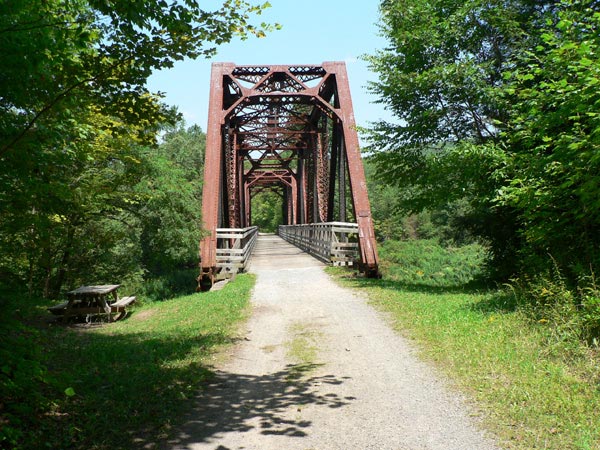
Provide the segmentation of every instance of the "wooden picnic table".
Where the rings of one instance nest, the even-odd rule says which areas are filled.
[[[87,317],[91,315],[102,314],[108,314],[109,320],[113,320],[112,314],[116,314],[120,313],[117,318],[121,318],[125,312],[125,307],[136,301],[134,296],[119,299],[117,291],[120,285],[104,285],[82,286],[74,290],[67,293],[67,297],[68,301],[47,309],[52,313],[60,315],[65,319],[72,317],[83,316]]]
[[[74,290],[67,293],[68,302],[67,311],[77,313],[77,315],[99,313],[103,312],[107,314],[111,313],[110,302],[115,303],[118,299],[117,290],[121,285],[99,285],[95,286],[82,286]],[[86,310],[85,312],[81,310]]]

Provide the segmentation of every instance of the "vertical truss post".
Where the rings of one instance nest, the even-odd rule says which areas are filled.
[[[198,288],[206,290],[212,286],[216,272],[216,254],[217,242],[216,233],[219,217],[220,189],[222,184],[221,175],[223,138],[222,134],[223,116],[223,74],[232,68],[232,64],[213,64],[211,74],[211,84],[209,100],[209,115],[206,140],[206,146],[203,189],[202,218],[204,222],[204,230],[209,234],[200,243],[200,264],[201,272],[198,278]]]
[[[360,152],[358,137],[351,98],[350,89],[345,64],[341,62],[332,62],[322,64],[325,69],[335,73],[343,134],[344,152],[347,160],[348,174],[355,216],[359,229],[359,248],[361,255],[361,261],[362,269],[368,277],[379,277],[378,260],[374,230],[371,214],[370,203],[368,197],[366,180]]]
[[[237,161],[237,173],[236,177],[237,181],[237,188],[238,194],[237,200],[239,207],[238,215],[241,221],[240,227],[244,228],[249,227],[249,223],[247,213],[246,186],[245,187],[244,176],[243,157],[236,155]]]
[[[300,223],[298,220],[297,207],[298,199],[298,195],[297,180],[295,177],[291,177],[291,184],[290,207],[291,212],[290,215],[290,220],[289,224],[296,224]]]
[[[338,170],[338,162],[340,150],[339,139],[339,128],[338,124],[334,122],[332,132],[331,153],[329,177],[328,206],[327,222],[333,222],[335,211],[334,205],[335,205],[336,182]]]
[[[338,183],[339,213],[340,221],[345,222],[347,221],[347,216],[346,187],[346,166],[345,141],[342,139],[339,143],[338,170]]]
[[[306,214],[306,196],[305,189],[306,183],[305,184],[304,166],[304,160],[301,155],[298,160],[297,173],[297,183],[296,181],[297,189],[298,223],[302,224],[306,222],[307,219]]]
[[[230,228],[235,228],[241,226],[239,217],[240,207],[238,196],[238,187],[237,183],[238,179],[238,166],[237,168],[238,159],[236,150],[237,146],[237,135],[234,130],[228,129],[229,140],[228,138],[229,144],[226,149],[226,167],[225,167],[227,178],[228,210],[228,220]]]
[[[308,223],[314,223],[319,222],[318,211],[318,202],[317,187],[318,183],[317,176],[318,176],[317,169],[317,156],[316,140],[310,138],[307,142],[308,147],[307,152],[307,159],[308,170],[306,171],[307,187],[307,201]]]
[[[329,175],[327,165],[328,161],[329,139],[327,121],[326,121],[321,131],[320,136],[316,134],[314,138],[317,148],[317,156],[316,160],[317,164],[316,170],[317,174],[317,181],[318,217],[318,222],[324,222],[328,221],[329,199],[328,191],[329,187]]]
[[[248,226],[252,226],[252,212],[251,205],[252,205],[251,201],[252,197],[250,188],[246,186],[246,212],[247,222]]]

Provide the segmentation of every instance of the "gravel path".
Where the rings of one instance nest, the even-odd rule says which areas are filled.
[[[343,449],[445,450],[462,449],[482,450],[499,448],[477,428],[472,413],[458,395],[448,390],[430,366],[418,360],[409,342],[394,333],[377,312],[368,305],[365,299],[331,281],[319,262],[274,235],[259,236],[251,269],[258,277],[252,300],[254,312],[247,325],[246,337],[232,352],[232,356],[219,372],[216,379],[198,398],[196,409],[169,448],[230,450],[249,449],[265,450],[310,449],[316,450]]]

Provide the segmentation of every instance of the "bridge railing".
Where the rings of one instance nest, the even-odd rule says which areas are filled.
[[[216,277],[219,279],[227,278],[238,272],[244,272],[247,266],[258,235],[258,227],[254,226],[245,228],[216,228],[217,244],[216,255],[217,267],[221,269]]]
[[[303,250],[324,261],[336,265],[352,266],[359,258],[358,237],[358,227],[357,223],[335,222],[322,223],[295,225],[280,225],[278,231],[280,237]]]

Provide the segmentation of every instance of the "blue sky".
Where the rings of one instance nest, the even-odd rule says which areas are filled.
[[[281,23],[282,29],[268,34],[265,38],[249,38],[245,41],[237,40],[219,47],[217,55],[211,60],[201,59],[178,62],[173,69],[158,71],[149,78],[148,87],[153,92],[160,91],[166,94],[165,100],[168,104],[177,106],[188,124],[198,124],[206,131],[211,62],[232,62],[239,65],[264,64],[318,64],[324,61],[346,61],[357,124],[363,126],[382,118],[389,119],[389,115],[382,105],[374,104],[376,98],[367,92],[366,85],[368,80],[376,80],[376,74],[369,71],[366,63],[359,59],[360,55],[385,47],[385,40],[378,35],[378,0],[369,0],[362,2],[351,2],[347,0],[269,0],[272,6],[253,22],[259,22]],[[217,4],[214,0],[205,4]]]

